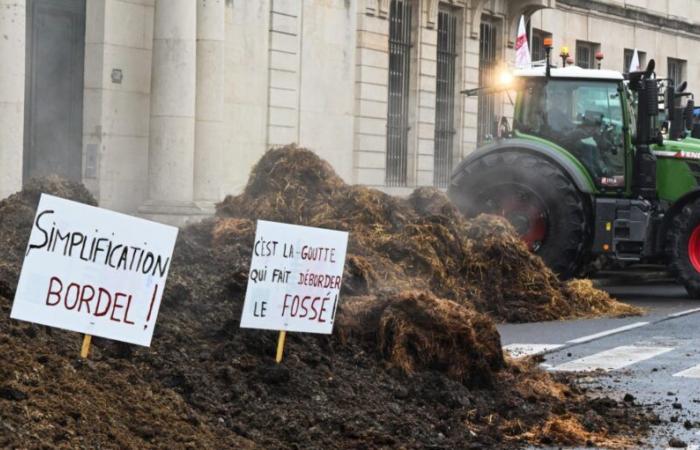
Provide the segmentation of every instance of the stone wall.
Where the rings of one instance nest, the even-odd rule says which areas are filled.
[[[154,0],[91,0],[86,2],[86,21],[83,132],[83,181],[95,194],[103,205],[116,210],[133,212],[146,200],[148,185],[148,155],[152,48],[153,40]]]
[[[25,59],[24,54],[25,42],[26,0],[0,0],[0,59],[1,63],[0,68],[0,198],[3,198],[21,188],[23,168],[24,124]]]
[[[514,34],[520,12],[531,13],[531,26],[553,33],[556,54],[562,44],[575,51],[576,39],[599,43],[604,54],[603,68],[622,70],[624,49],[638,48],[657,61],[658,74],[666,75],[668,57],[687,60],[686,73],[691,91],[700,85],[700,61],[691,50],[700,39],[700,0],[661,2],[646,0],[558,0],[555,9],[540,9],[555,4],[554,0],[413,0],[413,18],[407,188],[385,187],[386,159],[390,0],[225,0],[223,35],[209,32],[207,20],[197,24],[198,51],[221,55],[221,63],[196,57],[199,83],[224,85],[210,91],[194,85],[181,95],[198,97],[193,172],[187,176],[189,188],[170,199],[177,202],[212,201],[242,190],[253,165],[269,147],[294,142],[312,149],[331,162],[345,181],[375,186],[400,195],[417,185],[433,185],[436,74],[437,10],[451,7],[459,17],[456,76],[458,90],[479,86],[479,25],[484,14],[499,24],[498,53],[506,62],[514,61]],[[153,35],[156,0],[88,0],[86,16],[83,146],[83,180],[106,208],[135,213],[149,200],[149,166],[167,163],[168,153],[149,156],[152,109]],[[25,2],[20,0],[0,0],[0,57],[3,63],[0,73],[0,198],[20,188],[22,180],[25,59]],[[454,163],[476,148],[478,99],[456,94]],[[165,164],[157,188],[163,189],[180,182],[176,173],[169,173]],[[512,115],[511,103],[504,98],[498,104],[498,114]],[[221,126],[217,148],[206,129]],[[173,165],[179,160],[177,172],[184,175],[181,158],[172,153]],[[207,66],[217,70],[210,78]],[[210,0],[198,0],[200,8]]]

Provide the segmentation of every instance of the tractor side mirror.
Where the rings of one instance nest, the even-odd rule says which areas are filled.
[[[687,86],[687,81],[682,81],[678,86],[675,91],[676,94],[680,94],[684,92],[686,90]]]

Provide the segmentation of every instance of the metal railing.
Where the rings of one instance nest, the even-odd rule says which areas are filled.
[[[456,13],[449,11],[439,11],[438,16],[437,43],[436,87],[436,106],[434,144],[434,185],[440,187],[447,187],[452,169],[455,128],[455,99],[456,95],[455,82],[457,19]]]
[[[479,78],[479,87],[484,87],[492,85],[494,80],[497,61],[497,28],[496,24],[489,21],[482,21],[480,27]],[[478,102],[478,117],[477,140],[479,145],[493,138],[496,130],[496,104],[497,96],[485,93],[479,93]]]
[[[387,135],[386,170],[386,186],[405,186],[407,181],[408,153],[408,136],[409,126],[408,121],[410,78],[411,38],[411,5],[409,0],[392,0],[390,10],[389,60]]]

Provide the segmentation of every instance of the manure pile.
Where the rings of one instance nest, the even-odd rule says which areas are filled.
[[[253,240],[243,241],[236,233],[241,220],[261,219],[349,231],[348,259],[342,292],[347,295],[371,295],[386,289],[397,291],[408,289],[427,290],[439,297],[470,305],[497,321],[526,322],[606,315],[617,316],[639,314],[640,310],[614,300],[585,281],[578,280],[562,283],[540,258],[530,252],[507,221],[499,217],[482,215],[472,220],[465,219],[439,189],[417,188],[408,199],[394,197],[371,188],[346,185],[327,163],[308,150],[292,147],[269,151],[254,168],[247,186],[241,195],[227,197],[217,208],[216,234],[218,239],[250,246]],[[247,256],[236,262],[247,273]],[[226,218],[237,219],[230,225],[226,225]]]
[[[438,190],[419,189],[408,199],[395,198],[367,188],[345,185],[325,162],[306,150],[291,147],[268,152],[255,168],[245,192],[219,204],[217,217],[181,229],[151,349],[96,338],[89,361],[78,360],[80,335],[8,319],[10,307],[39,191],[93,204],[94,200],[82,186],[55,179],[30,183],[25,190],[0,202],[0,349],[6,361],[0,369],[0,447],[239,448],[512,448],[528,443],[624,446],[638,444],[653,418],[637,406],[608,399],[588,399],[584,391],[563,379],[557,381],[530,362],[505,361],[494,320],[525,321],[603,314],[631,314],[637,311],[613,300],[584,280],[563,284],[522,245],[508,224],[491,216],[465,221]],[[273,364],[276,333],[238,328],[255,230],[255,219],[276,220],[351,231],[341,301],[333,336],[290,333],[282,365]]]

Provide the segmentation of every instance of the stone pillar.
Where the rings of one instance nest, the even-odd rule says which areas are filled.
[[[186,222],[187,218],[201,213],[193,201],[193,172],[195,129],[196,47],[197,3],[192,0],[156,0],[155,7],[150,106],[149,163],[149,198],[140,211],[146,217],[167,223],[180,224]]]
[[[0,61],[2,65],[0,69],[0,200],[22,188],[23,163],[25,68],[26,3],[25,0],[0,0]]]
[[[197,0],[197,69],[195,142],[194,165],[194,199],[203,212],[214,213],[214,203],[220,200],[221,195],[220,188],[224,172],[222,166],[224,134],[224,52],[225,27],[225,0]]]

